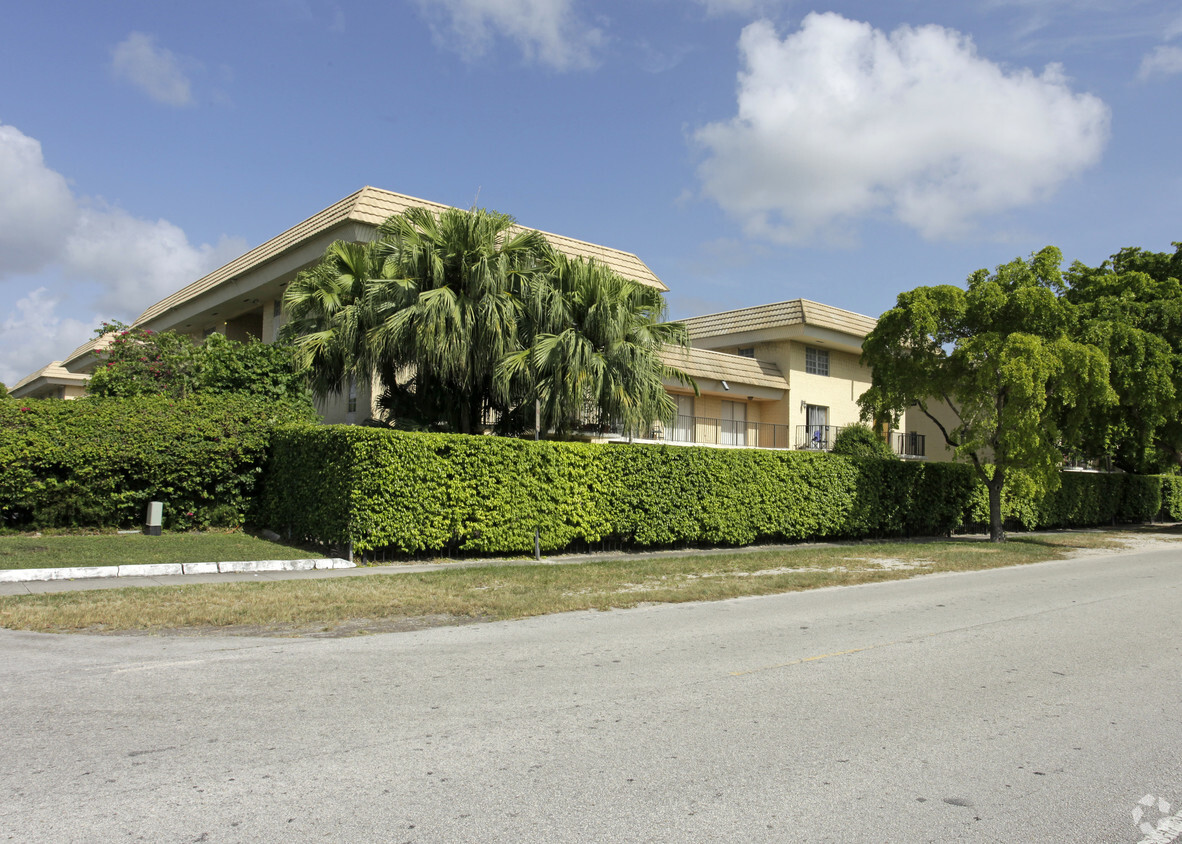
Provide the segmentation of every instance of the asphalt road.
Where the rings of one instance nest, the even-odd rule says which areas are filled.
[[[58,636],[0,631],[0,841],[38,842],[873,841],[1133,842],[1142,837],[1130,815],[1141,797],[1152,794],[1182,810],[1182,637],[1178,626],[1182,551],[1164,550],[710,604],[667,606],[343,639],[272,639]]]

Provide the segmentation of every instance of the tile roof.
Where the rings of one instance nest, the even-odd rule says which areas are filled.
[[[96,339],[92,338],[75,349],[63,359],[63,365],[68,366],[83,358],[88,354],[103,350],[109,345],[115,335],[113,332],[103,335]]]
[[[776,363],[736,355],[689,347],[665,346],[661,356],[665,363],[696,378],[706,378],[739,384],[786,390],[790,386]]]
[[[88,376],[73,373],[64,368],[61,361],[53,361],[35,372],[23,378],[10,388],[10,392],[18,390],[29,384],[41,378],[65,381],[82,384],[88,380]]]
[[[306,239],[347,221],[377,226],[390,216],[414,207],[423,207],[439,212],[450,206],[367,186],[280,234],[148,308],[137,318],[136,323],[143,323],[265,262],[298,245]],[[636,255],[548,233],[542,232],[555,248],[569,255],[595,259],[606,264],[620,274],[664,291],[668,289],[652,271]]]
[[[864,338],[875,326],[878,321],[871,317],[804,299],[795,299],[788,301],[728,311],[680,320],[686,327],[691,339],[742,333],[801,324],[820,326]]]

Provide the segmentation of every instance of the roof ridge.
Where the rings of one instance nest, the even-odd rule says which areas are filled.
[[[877,318],[863,313],[851,310],[804,298],[796,299],[803,305],[814,305],[824,309],[850,314],[854,316],[861,317],[877,321]]]
[[[775,307],[808,301],[798,297],[792,299],[758,305],[745,306],[716,312],[689,317],[676,321],[683,322],[691,320],[697,320],[737,313],[743,311],[748,311]]]

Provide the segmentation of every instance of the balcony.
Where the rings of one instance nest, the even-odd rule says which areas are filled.
[[[796,425],[795,448],[822,451],[831,451],[836,438],[842,429],[842,426]],[[905,458],[925,458],[925,435],[893,431],[889,435],[889,443],[895,454]]]
[[[889,437],[892,450],[897,454],[903,457],[923,458],[926,454],[925,450],[926,446],[925,435],[916,433],[890,432]]]
[[[789,426],[776,424],[691,416],[677,416],[672,426],[655,425],[645,440],[677,444],[705,445],[709,446],[830,451],[837,434],[843,429],[839,426],[796,426],[796,438],[791,438]],[[925,454],[925,437],[915,433],[890,432],[890,444],[894,452],[905,458],[922,458]]]
[[[768,423],[685,416],[678,416],[671,427],[657,426],[652,433],[652,439],[671,443],[739,447],[790,449],[789,426]]]

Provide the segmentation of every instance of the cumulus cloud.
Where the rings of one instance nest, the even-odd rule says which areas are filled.
[[[144,220],[96,198],[75,195],[64,177],[46,165],[39,142],[11,126],[0,124],[0,278],[11,291],[27,276],[41,272],[60,275],[72,285],[69,293],[36,283],[7,299],[16,303],[0,309],[0,371],[20,370],[18,378],[79,346],[98,323],[98,316],[89,325],[57,313],[64,304],[76,314],[80,303],[107,318],[133,319],[146,307],[245,251],[243,240],[224,238],[217,244],[192,245],[182,230],[166,220]],[[83,303],[78,302],[78,289],[98,290]]]
[[[574,0],[418,0],[419,7],[435,31],[436,39],[467,56],[480,56],[486,52],[497,37],[506,38],[515,43],[527,59],[561,71],[589,67],[595,63],[595,51],[606,41],[603,32],[580,19],[574,8]]]
[[[1143,57],[1138,76],[1142,80],[1163,76],[1170,76],[1182,73],[1182,47],[1167,45],[1157,46],[1153,51]]]
[[[182,69],[180,60],[170,51],[157,45],[153,36],[139,32],[132,32],[113,49],[111,68],[116,78],[127,82],[140,89],[156,102],[173,106],[185,106],[193,103],[190,81]]]
[[[705,125],[693,135],[706,154],[698,170],[704,193],[741,221],[749,234],[784,241],[847,237],[856,219],[887,214],[932,239],[963,234],[982,216],[1034,203],[1049,196],[1062,182],[1098,162],[1108,136],[1109,108],[1094,95],[1073,93],[1060,67],[1051,64],[1040,75],[1028,70],[1009,71],[979,56],[970,38],[940,26],[902,27],[889,34],[833,13],[813,14],[804,18],[800,30],[781,40],[767,21],[746,26],[739,42],[745,67],[739,76],[738,113],[732,120]]]
[[[46,255],[59,248],[63,239],[74,227],[76,216],[76,201],[65,178],[45,165],[40,143],[11,126],[0,124],[0,278],[7,274],[34,271],[42,266]]]
[[[93,332],[96,325],[57,315],[57,307],[63,299],[61,295],[54,296],[44,287],[39,287],[15,302],[12,309],[0,323],[0,381],[10,387],[19,380],[80,346]]]

